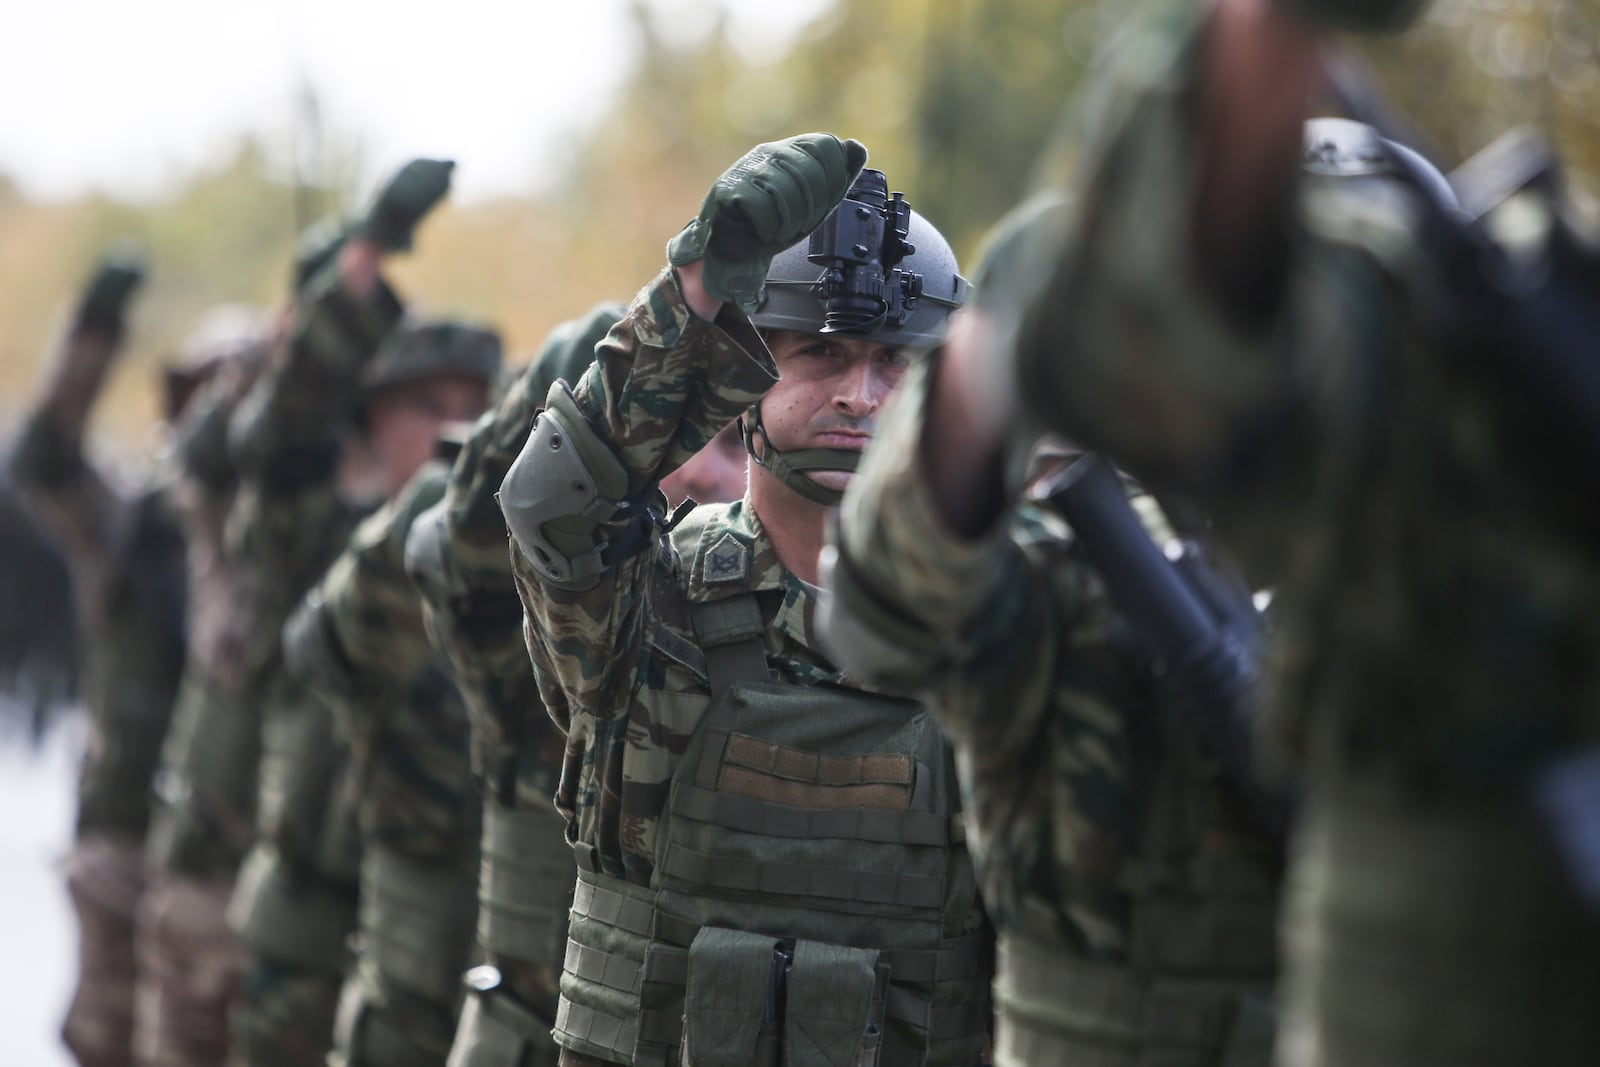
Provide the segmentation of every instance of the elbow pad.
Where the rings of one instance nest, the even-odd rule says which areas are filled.
[[[619,518],[629,518],[636,504],[627,499],[628,472],[606,444],[596,434],[563,381],[558,381],[549,392],[547,407],[538,413],[530,436],[502,482],[498,498],[510,533],[542,579],[552,584],[572,588],[587,587],[611,562],[606,537],[599,528]]]

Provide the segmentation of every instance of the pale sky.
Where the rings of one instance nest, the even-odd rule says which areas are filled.
[[[467,198],[526,190],[537,182],[542,158],[561,147],[564,134],[588,124],[622,79],[634,56],[625,0],[456,0],[427,3],[402,0],[11,0],[0,15],[0,168],[35,196],[65,196],[91,189],[142,195],[159,190],[164,181],[228,150],[238,132],[257,131],[288,159],[301,83],[314,86],[330,133],[359,138],[370,168],[380,173],[417,154],[457,158],[456,191]],[[719,7],[729,12],[739,40],[756,53],[771,52],[828,4],[821,0],[646,0],[686,36],[705,26]]]

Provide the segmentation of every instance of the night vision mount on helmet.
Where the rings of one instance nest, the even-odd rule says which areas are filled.
[[[843,200],[808,237],[773,258],[766,280],[766,300],[749,320],[760,329],[864,338],[881,344],[928,348],[941,342],[949,314],[967,300],[969,286],[946,239],[897,192],[890,194],[884,172],[866,168],[858,176]],[[754,462],[771,470],[785,485],[814,502],[836,505],[843,494],[818,484],[807,472],[826,470],[854,472],[861,453],[843,449],[807,449],[784,453],[773,447],[764,430],[759,405],[741,425],[747,449]],[[764,443],[759,453],[753,445],[758,434]]]

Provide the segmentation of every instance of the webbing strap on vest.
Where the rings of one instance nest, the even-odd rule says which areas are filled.
[[[712,602],[691,604],[690,613],[697,641],[704,654],[710,691],[714,701],[735,681],[766,681],[769,677],[765,653],[765,626],[756,596],[749,592]]]
[[[925,812],[850,808],[834,810],[803,808],[769,802],[736,794],[689,785],[681,788],[677,810],[698,820],[735,830],[769,836],[796,838],[835,838],[944,847],[962,839],[960,818]]]
[[[938,910],[944,902],[944,884],[941,878],[892,872],[876,872],[812,864],[791,863],[705,854],[681,846],[668,853],[660,870],[671,877],[737,893],[741,892],[818,897],[831,900],[855,901]]]
[[[1145,976],[1129,968],[1089,960],[1003,934],[999,938],[994,998],[997,1010],[996,1067],[1056,1063],[1085,1064],[1094,1067],[1133,1067],[1148,1062],[1152,1052],[1175,1067],[1265,1067],[1270,1063],[1274,1027],[1267,983]]]
[[[490,799],[485,805],[482,838],[482,864],[479,882],[479,937],[490,952],[531,961],[552,961],[560,952],[565,939],[568,907],[573,890],[576,859],[565,841],[564,819],[552,810],[504,806]]]

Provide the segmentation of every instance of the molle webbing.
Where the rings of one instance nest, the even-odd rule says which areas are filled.
[[[574,925],[565,960],[564,992],[572,993],[572,978],[600,996],[583,1005],[564,995],[555,1025],[568,1046],[639,1067],[676,1063],[681,1040],[690,949],[704,926],[659,910],[649,889],[581,870],[572,906]],[[926,995],[904,986],[978,981],[984,970],[986,952],[977,935],[951,940],[936,950],[881,949],[876,955],[893,981],[884,997],[883,1018],[926,1033],[931,1041],[955,1041],[982,1029],[980,998],[969,998],[935,1008]],[[879,1067],[922,1063],[923,1050],[886,1043],[879,1054]]]
[[[363,949],[384,984],[394,983],[402,989],[440,1005],[453,1005],[472,950],[475,897],[471,869],[459,857],[445,863],[421,861],[369,841],[362,859],[362,895],[360,925]]]
[[[1076,1067],[1135,1067],[1156,1062],[1169,1067],[1268,1067],[1275,1030],[1268,983],[1142,976],[1130,968],[1081,958],[1064,949],[1042,949],[1018,937],[1000,936],[994,994],[997,1016],[995,1067],[1032,1067],[1039,1064],[1070,1064]]]
[[[560,957],[566,937],[568,907],[572,898],[575,870],[573,851],[566,846],[564,819],[552,810],[508,807],[491,800],[485,804],[482,838],[482,865],[479,886],[479,939],[490,952],[528,961],[553,964]]]

